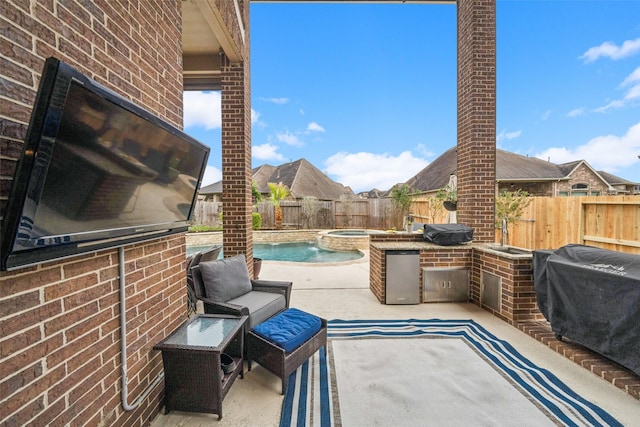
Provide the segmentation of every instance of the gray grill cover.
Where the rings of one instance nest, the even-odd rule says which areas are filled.
[[[443,246],[456,245],[472,241],[473,237],[473,229],[462,224],[425,224],[424,227],[423,236],[425,240]]]
[[[554,333],[558,334],[601,354],[640,375],[640,256],[581,245],[568,245],[553,251],[533,251],[534,284],[539,308],[549,322]]]

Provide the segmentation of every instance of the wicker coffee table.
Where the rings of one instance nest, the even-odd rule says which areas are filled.
[[[241,317],[220,315],[197,315],[183,324],[166,338],[153,348],[162,352],[165,380],[164,404],[166,413],[172,410],[213,413],[218,415],[218,419],[222,419],[222,402],[238,375],[243,376],[244,329],[248,316]],[[222,352],[232,356],[236,366],[227,374],[222,371],[221,358]]]

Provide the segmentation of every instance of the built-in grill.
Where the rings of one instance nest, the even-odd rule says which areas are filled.
[[[640,375],[640,353],[638,349],[640,338],[640,256],[581,245],[568,245],[554,251],[533,251],[534,284],[539,308],[551,325],[553,331],[559,339],[565,337],[603,355]]]

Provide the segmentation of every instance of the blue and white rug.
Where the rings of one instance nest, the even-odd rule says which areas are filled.
[[[328,322],[328,349],[323,348],[290,376],[283,404],[280,426],[370,426],[375,425],[424,426],[622,426],[610,414],[575,393],[550,372],[537,366],[522,356],[507,342],[499,339],[472,320],[412,320],[332,320]]]

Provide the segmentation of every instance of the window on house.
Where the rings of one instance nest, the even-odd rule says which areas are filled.
[[[592,191],[591,194],[593,196],[598,196],[602,193],[599,191]]]
[[[587,196],[588,194],[588,184],[584,183],[576,183],[571,186],[571,195],[574,196]]]
[[[568,196],[568,192],[564,191],[560,191],[558,194],[558,196]]]

